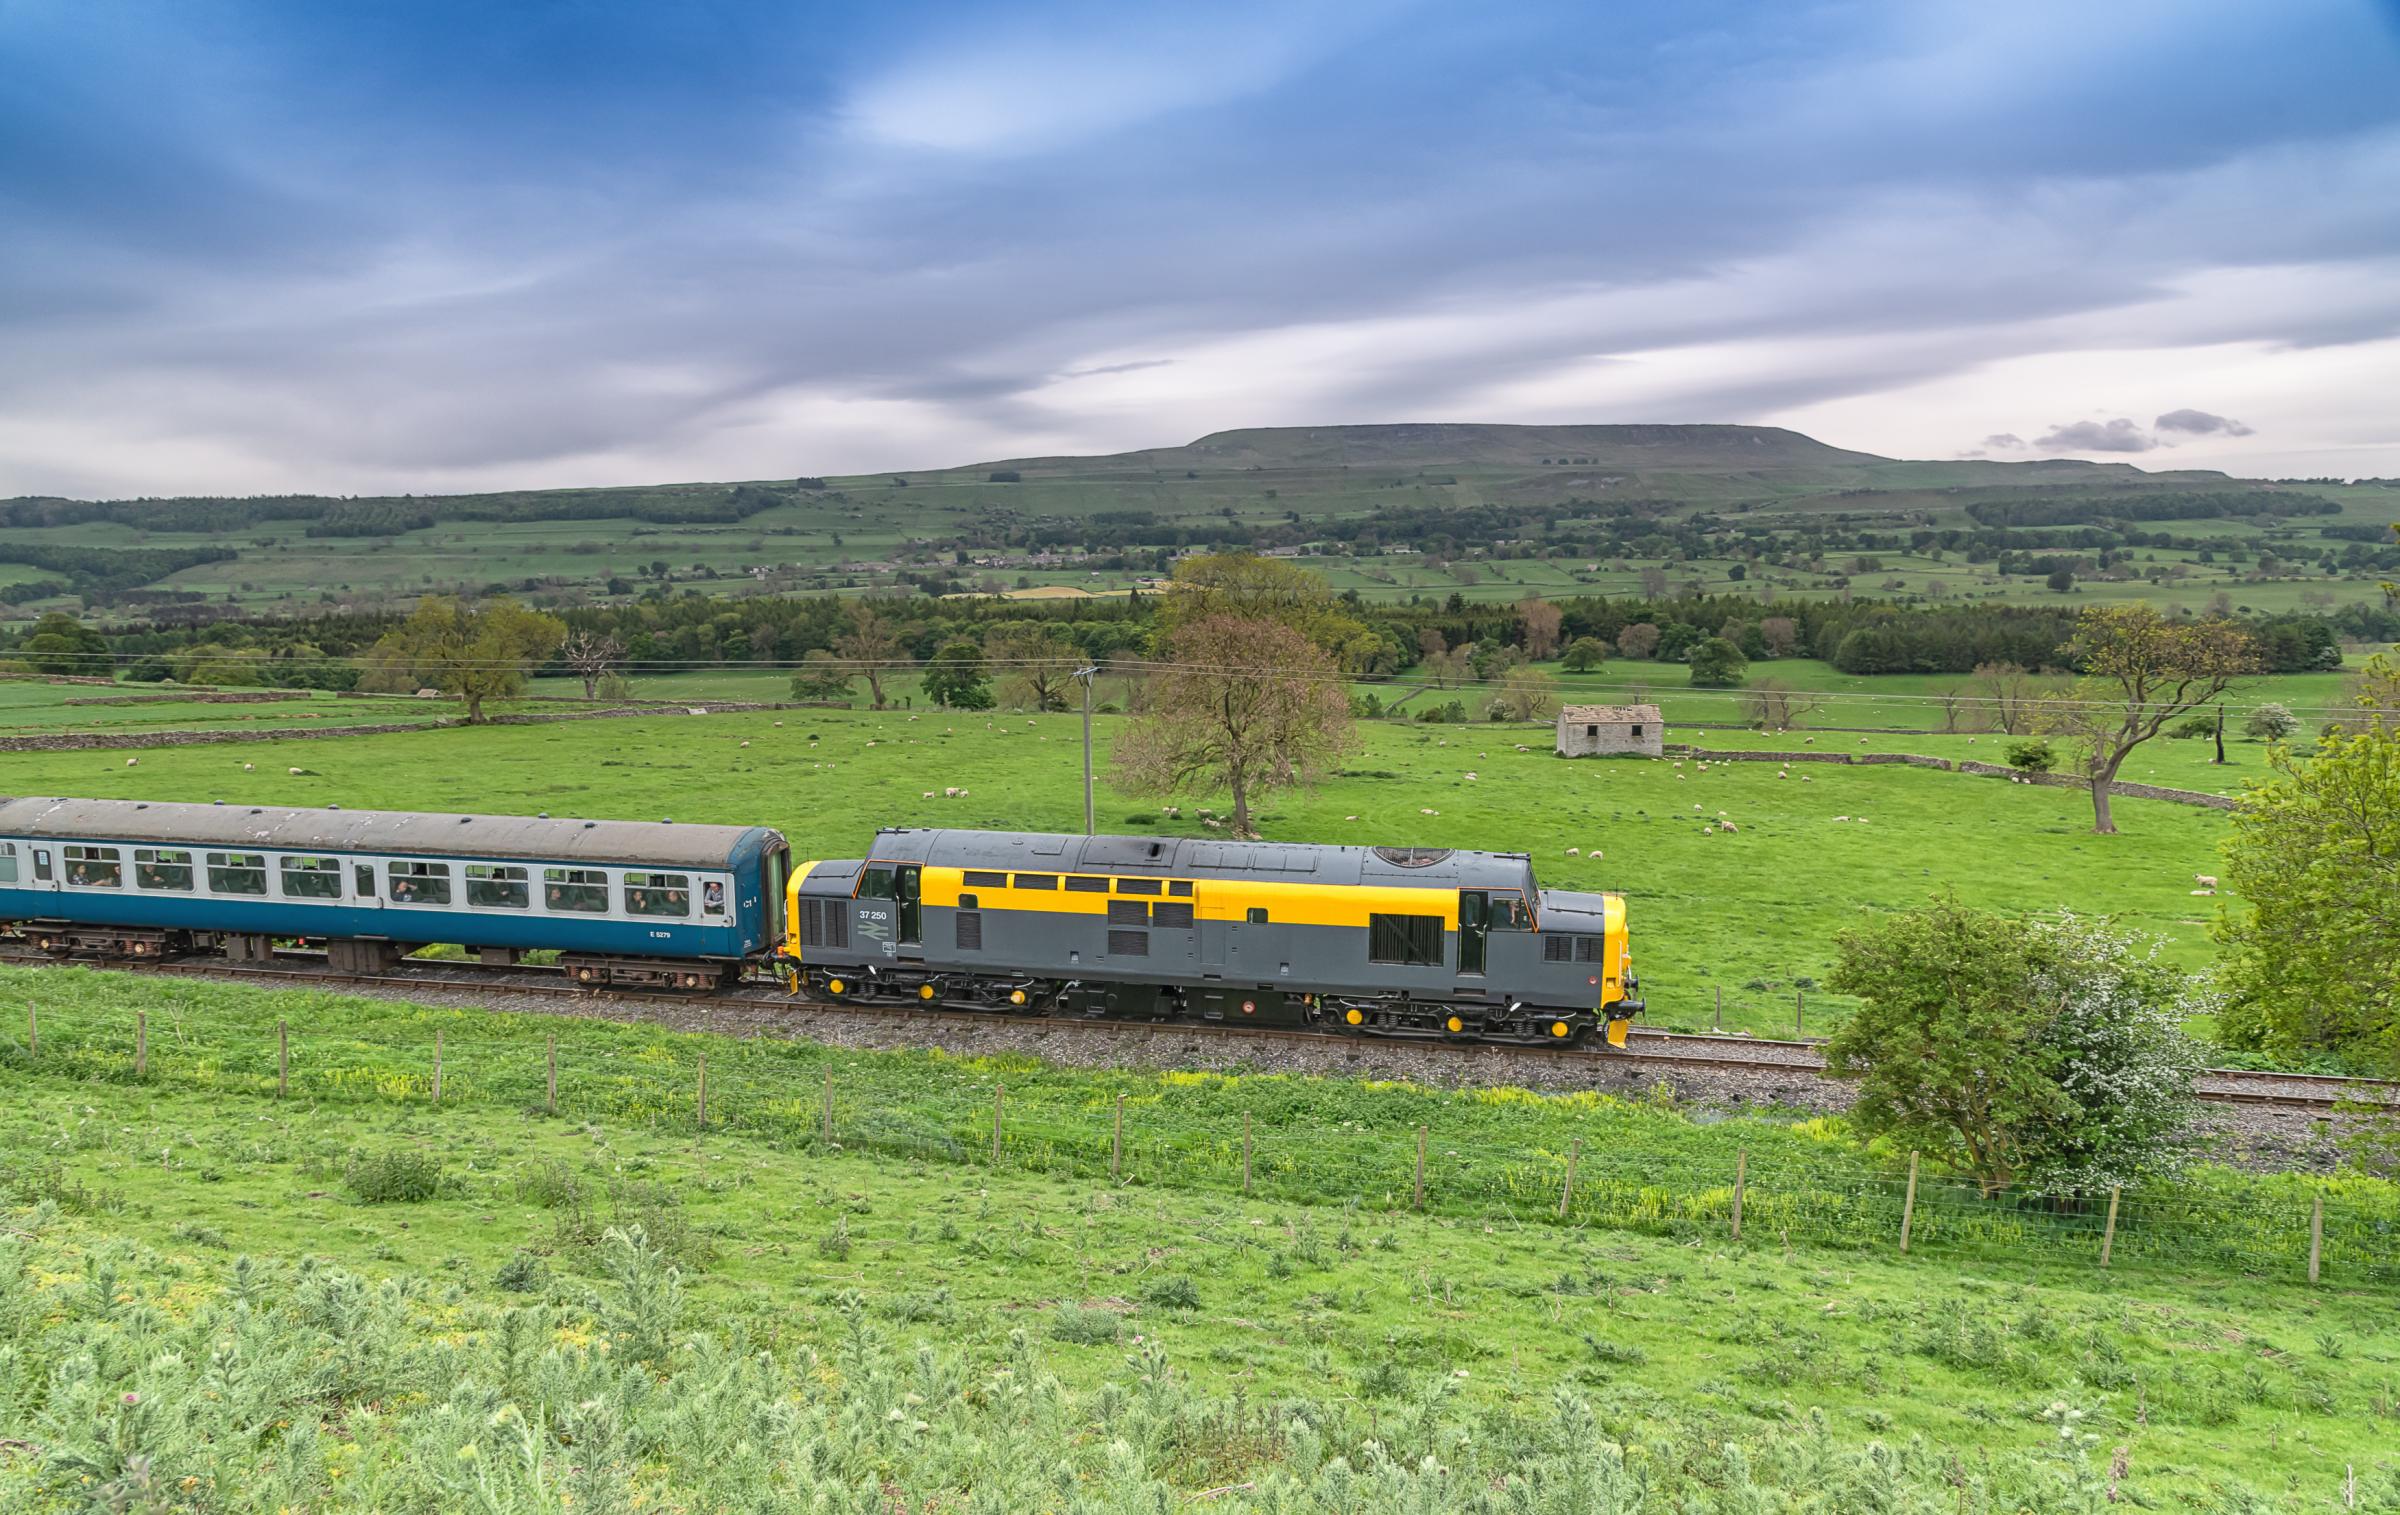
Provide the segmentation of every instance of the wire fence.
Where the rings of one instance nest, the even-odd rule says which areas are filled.
[[[545,1038],[494,1039],[222,1024],[181,1017],[159,1035],[145,1013],[71,1017],[59,1028],[40,1028],[30,1009],[25,1042],[1,1049],[0,1063],[83,1081],[157,1085],[311,1104],[504,1108],[541,1116],[755,1136],[790,1150],[866,1154],[1132,1186],[1245,1195],[1267,1200],[1769,1245],[1805,1245],[1913,1255],[1928,1252],[2355,1284],[2400,1284],[2400,1205],[2389,1187],[2338,1184],[2162,1187],[2071,1199],[1984,1190],[1911,1161],[1905,1174],[1834,1154],[1757,1151],[1728,1145],[1721,1154],[1658,1151],[1603,1134],[1511,1143],[1435,1121],[1381,1125],[1315,1120],[1305,1105],[1269,1089],[1245,1105],[1238,1091],[1199,1115],[1053,1075],[1026,1091],[958,1064],[949,1077],[850,1062],[808,1043],[750,1039],[592,1047]]]

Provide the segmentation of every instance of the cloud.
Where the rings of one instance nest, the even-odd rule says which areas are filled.
[[[2150,451],[2163,444],[2128,419],[2120,418],[2108,422],[2084,421],[2058,426],[2035,440],[2035,447],[2061,451],[2138,453]]]
[[[2219,434],[2234,437],[2254,435],[2254,428],[2234,419],[2196,409],[2185,408],[2171,411],[2157,417],[2154,425],[2158,430],[2203,435]]]
[[[1989,435],[1983,440],[1985,448],[2010,449],[2023,449],[2026,445],[2022,438],[2015,434],[2003,432]]]

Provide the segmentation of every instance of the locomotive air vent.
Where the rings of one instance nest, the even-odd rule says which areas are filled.
[[[1377,847],[1372,850],[1378,858],[1395,867],[1408,868],[1420,868],[1436,865],[1452,856],[1452,849],[1388,847]]]

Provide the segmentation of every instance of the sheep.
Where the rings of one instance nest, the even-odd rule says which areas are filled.
[[[1838,815],[1832,819],[1836,822],[1846,822],[1850,820],[1850,816],[1846,815]]]
[[[1421,807],[1420,813],[1427,816],[1438,816],[1439,812],[1436,809]]]
[[[780,729],[784,726],[785,722],[778,720],[772,723],[773,727]]]
[[[750,741],[744,740],[738,743],[738,748],[747,749],[750,745]]]
[[[1738,833],[1739,828],[1736,824],[1729,820],[1720,822],[1720,829],[1729,833]]]
[[[921,797],[928,800],[935,797],[935,792],[929,790],[922,792]]]
[[[1580,849],[1576,847],[1569,847],[1565,850],[1565,854],[1570,857],[1580,856]]]
[[[288,773],[293,776],[301,776],[305,771],[300,767],[296,766],[288,767]]]
[[[1359,816],[1354,814],[1343,817],[1345,821],[1354,822],[1359,821]]]
[[[2201,874],[2194,874],[2194,883],[2210,889],[2217,888],[2219,880],[2216,876]]]
[[[963,799],[969,797],[969,790],[963,787],[958,790],[958,798]]]
[[[961,791],[955,786],[946,786],[943,792],[944,797],[949,798],[954,798],[958,797]]]
[[[2217,891],[2213,889],[2197,888],[2188,892],[2193,896],[2214,896]]]
[[[1699,803],[1694,803],[1692,807],[1696,812],[1700,810],[1704,807]]]
[[[126,766],[131,767],[138,766],[138,758],[132,757],[126,758]]]
[[[1704,825],[1703,832],[1704,835],[1711,835],[1715,834],[1718,828],[1714,822]]]
[[[244,772],[249,772],[254,770],[254,764],[249,762],[245,762],[241,765]]]
[[[1464,772],[1463,779],[1466,782],[1474,782],[1478,781],[1478,774],[1473,771]]]
[[[1814,741],[1814,736],[1804,737],[1803,742],[1804,745],[1813,745]]]
[[[1588,855],[1591,860],[1601,860],[1604,856],[1603,851],[1596,847],[1589,851]]]

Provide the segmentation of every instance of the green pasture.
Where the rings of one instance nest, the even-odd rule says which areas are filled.
[[[1870,913],[1916,905],[1941,888],[1988,908],[2107,914],[2168,939],[2175,960],[2197,967],[2210,953],[2205,928],[2220,900],[2191,898],[2193,874],[2217,872],[2220,813],[2155,802],[2119,801],[2120,836],[2092,836],[2087,799],[2079,792],[1897,767],[1821,766],[1780,778],[1772,765],[1558,759],[1547,728],[1362,723],[1362,750],[1319,790],[1276,797],[1261,818],[1268,836],[1317,842],[1436,845],[1529,852],[1543,884],[1624,892],[1653,1022],[1705,1026],[1721,989],[1728,1027],[1788,1031],[1796,992],[1807,992],[1811,1029],[1826,1029],[1844,1006],[1813,991],[1834,960],[1833,934]],[[577,722],[141,751],[29,753],[9,758],[13,791],[106,797],[597,816],[776,825],[802,857],[859,857],[881,825],[1081,829],[1079,716],[799,710]],[[1176,819],[1101,784],[1097,805],[1102,830],[1206,835],[1193,798]],[[2183,777],[2192,744],[2144,751],[2165,783]],[[1095,721],[1101,774],[1119,719]],[[1669,735],[1729,746],[1740,734],[1678,730]],[[2237,748],[2252,773],[2260,756]]]
[[[1022,1423],[1052,1460],[1129,1433],[1148,1394],[1103,1386],[1170,1377],[1218,1403],[1280,1406],[1265,1426],[1356,1420],[1356,1435],[1415,1447],[1435,1422],[1475,1428],[1442,1461],[1559,1415],[1562,1392],[1599,1407],[1595,1437],[1737,1448],[1761,1475],[1828,1493],[1853,1458],[1922,1441],[1945,1454],[1895,1462],[1855,1496],[1892,1510],[2063,1508],[2120,1460],[2123,1492],[2146,1507],[2336,1508],[2348,1470],[2364,1494],[2391,1486],[2400,1348],[2384,1287],[2155,1262],[1939,1242],[1902,1258],[1886,1236],[1827,1246],[1776,1231],[1773,1181],[1760,1178],[1745,1240],[1736,1244],[1668,1167],[1751,1152],[1756,1173],[1856,1163],[1836,1125],[1753,1118],[1704,1125],[1665,1108],[1580,1095],[1462,1094],[1317,1080],[1063,1071],[1027,1061],[882,1054],[84,972],[15,970],[0,979],[43,1018],[41,1056],[6,1044],[12,1098],[0,1113],[0,1322],[18,1374],[0,1478],[10,1508],[81,1508],[42,1479],[41,1450],[130,1393],[175,1410],[210,1350],[177,1334],[219,1301],[324,1300],[306,1273],[361,1275],[315,1373],[273,1373],[279,1416],[322,1422],[332,1469],[307,1507],[391,1507],[366,1490],[512,1445],[485,1392],[537,1399],[586,1350],[666,1373],[760,1351],[800,1364],[802,1405],[868,1380],[870,1338],[919,1390],[895,1414],[935,1422],[1041,1373],[1096,1401],[1086,1413]],[[1461,1210],[1450,1187],[1489,1148],[1552,1147],[1580,1136],[1592,1185],[1629,1170],[1652,1217],[1562,1224],[1541,1209]],[[1163,1467],[1186,1493],[1252,1482],[1298,1454],[1283,1434],[1201,1435],[1197,1419]],[[628,1474],[666,1491],[738,1457],[689,1416]],[[681,1271],[679,1298],[638,1307],[601,1234],[639,1224]],[[151,1426],[171,1481],[282,1447],[259,1471],[289,1472],[289,1444],[227,1437],[188,1449]],[[1719,1455],[1641,1454],[1663,1510],[1726,1485]],[[2300,1214],[2309,1180],[2210,1179],[2221,1200]],[[1295,1150],[1331,1143],[1357,1160],[1314,1170],[1347,1201],[1284,1184]],[[1411,1210],[1403,1140],[1411,1121],[1431,1129],[1427,1213]],[[272,1025],[293,1027],[294,1097],[273,1098]],[[1125,1175],[1110,1180],[1104,1134],[1120,1094],[1129,1112]],[[997,1166],[985,1146],[991,1089],[1005,1083],[1011,1118]],[[712,1053],[712,1126],[699,1130],[691,1083],[698,1051]],[[1249,1113],[1260,1196],[1238,1189],[1238,1113]],[[149,1013],[151,1066],[133,1077],[126,1025],[137,1005]],[[542,1115],[544,1036],[560,1044],[560,1114]],[[86,1352],[138,1329],[149,1351],[106,1351],[70,1372],[67,1335]],[[278,1358],[249,1324],[221,1370]],[[902,1438],[883,1458],[886,1479],[930,1478]],[[953,1480],[1008,1465],[1000,1446],[946,1463]],[[430,1102],[430,1039],[447,1032],[444,1102]],[[415,1312],[405,1332],[363,1312],[375,1297]],[[434,1367],[423,1394],[377,1375]],[[835,1142],[821,1138],[825,1075],[835,1088]],[[1466,1508],[1459,1488],[1405,1508]],[[49,1404],[69,1382],[89,1385],[88,1403]],[[257,1395],[248,1375],[212,1392]]]

